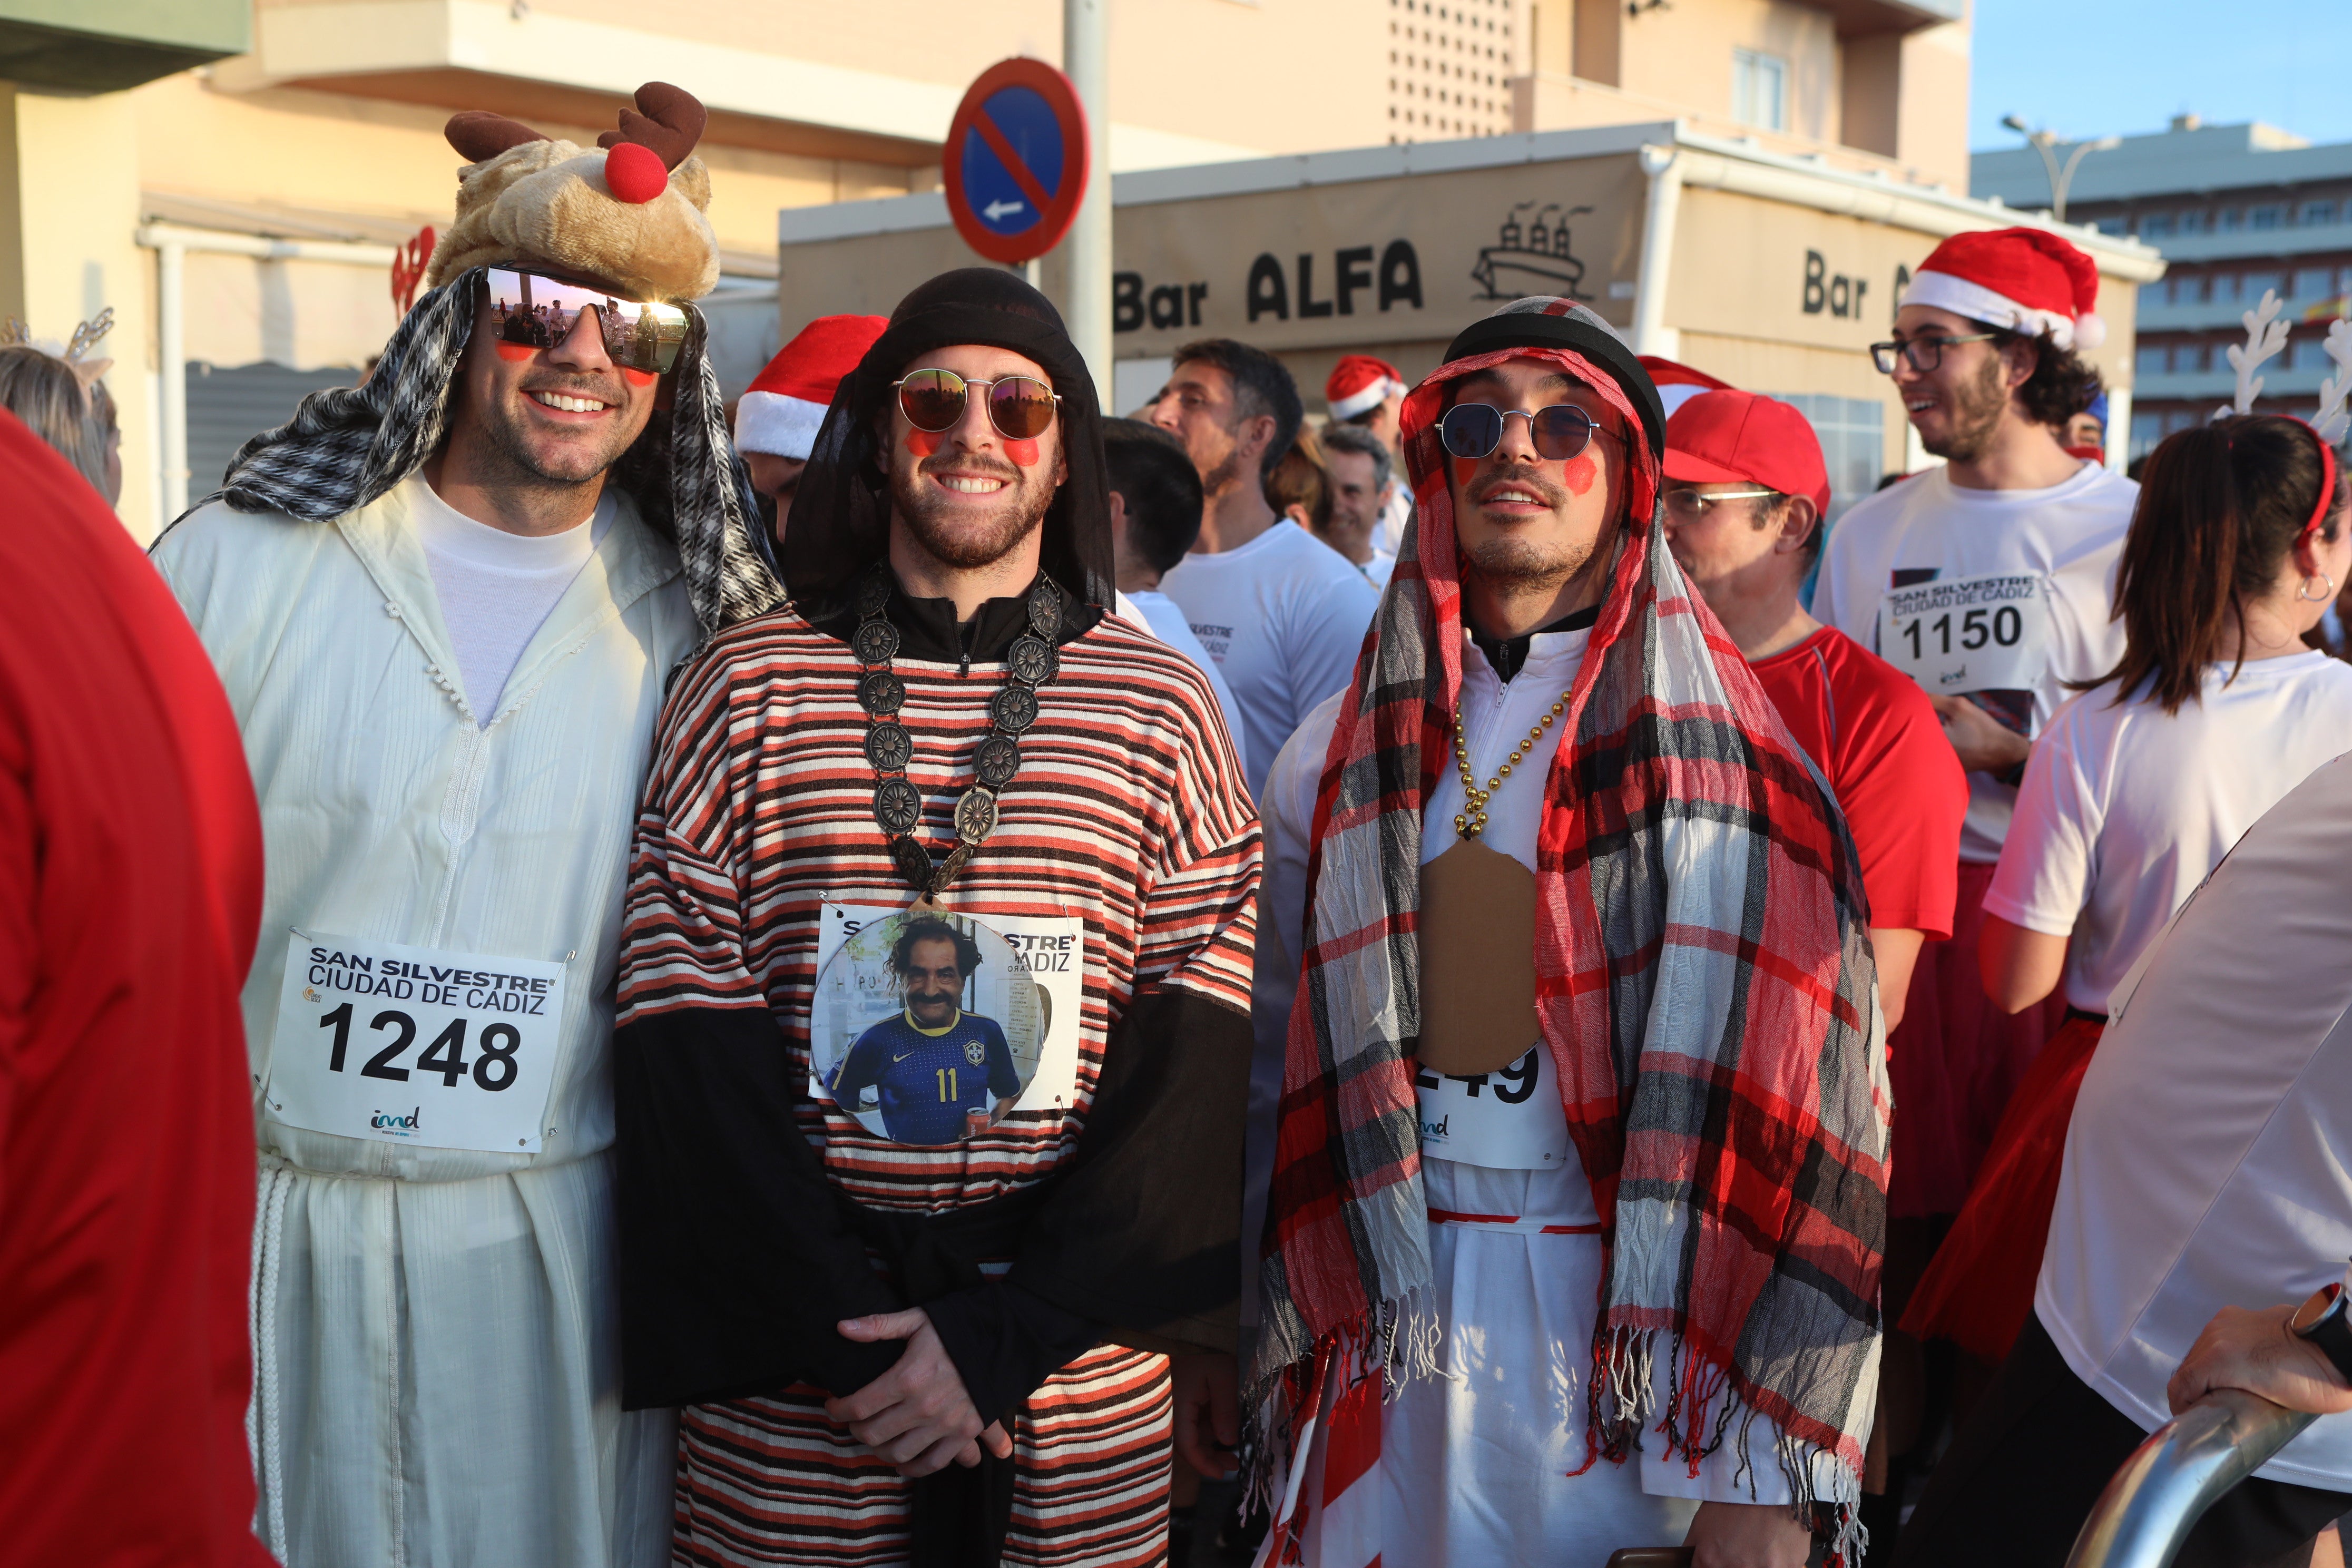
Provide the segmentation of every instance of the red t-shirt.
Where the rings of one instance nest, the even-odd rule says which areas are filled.
[[[258,815],[237,728],[209,659],[163,583],[88,482],[13,417],[0,412],[0,487],[10,499],[0,549],[8,606],[0,616],[0,1531],[7,1562],[89,1564],[95,1568],[259,1568],[272,1561],[250,1531],[256,1493],[242,1426],[250,1379],[246,1305],[256,1179],[252,1102],[238,995],[257,941],[262,880]]]
[[[1931,941],[1950,937],[1957,889],[1958,842],[1969,799],[1967,778],[1926,694],[1911,679],[1841,632],[1825,626],[1793,647],[1750,666],[1796,740],[1824,773],[1843,809],[1859,853],[1874,928],[1919,930]]]

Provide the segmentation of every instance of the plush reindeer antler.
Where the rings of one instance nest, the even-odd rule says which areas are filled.
[[[708,112],[698,100],[684,89],[665,82],[647,82],[634,94],[637,110],[624,109],[619,113],[620,130],[602,133],[597,145],[609,150],[625,142],[642,145],[660,157],[666,171],[674,172],[693,151],[707,124]]]
[[[509,118],[486,111],[471,110],[453,115],[445,127],[445,136],[452,147],[470,162],[481,163],[515,147],[532,142],[549,140],[544,134]]]

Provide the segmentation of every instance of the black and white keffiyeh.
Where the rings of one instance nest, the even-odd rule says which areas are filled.
[[[374,373],[361,386],[318,391],[302,399],[291,422],[250,438],[235,455],[216,497],[240,511],[278,511],[303,521],[326,521],[370,503],[415,473],[445,440],[452,384],[471,333],[484,269],[477,268],[421,297],[390,338]],[[673,406],[656,411],[645,432],[615,467],[613,479],[630,496],[646,524],[676,544],[702,636],[782,605],[786,593],[755,539],[757,510],[727,428],[723,399],[708,353],[706,319],[689,303],[688,337],[673,373]]]

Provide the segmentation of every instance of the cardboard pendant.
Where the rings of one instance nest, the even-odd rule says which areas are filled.
[[[1521,863],[1473,839],[1463,839],[1420,870],[1419,942],[1422,1014],[1417,1056],[1437,1073],[1454,1077],[1496,1072],[1518,1061],[1539,1037],[1533,952],[1535,879]]]

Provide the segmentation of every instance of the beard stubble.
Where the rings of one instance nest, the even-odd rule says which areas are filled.
[[[1008,479],[998,508],[983,518],[950,521],[944,493],[925,479],[937,459],[931,458],[908,469],[894,468],[889,484],[894,510],[906,523],[917,544],[942,566],[971,571],[992,565],[1019,547],[1039,529],[1055,494],[1052,487],[1037,485],[1032,471],[982,465],[982,471]],[[956,465],[966,469],[975,466],[965,458]]]

